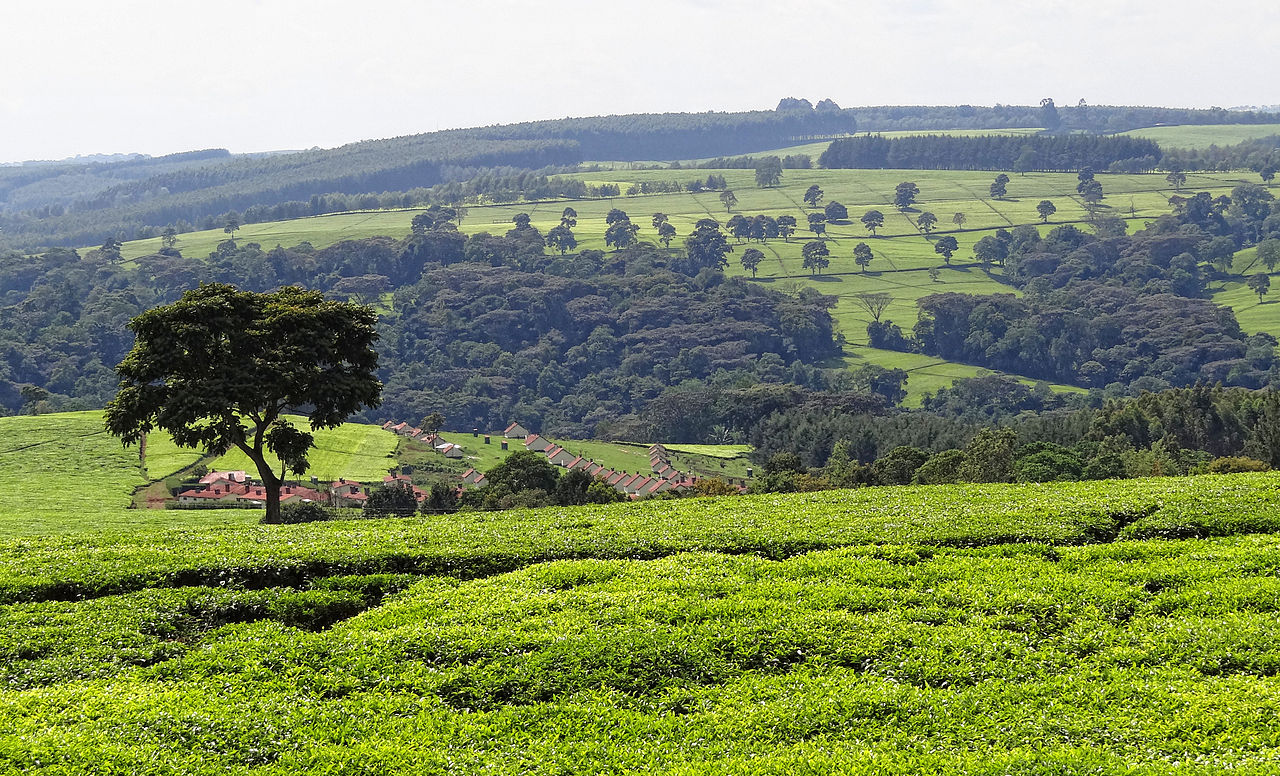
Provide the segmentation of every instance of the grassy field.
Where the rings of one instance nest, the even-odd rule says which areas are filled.
[[[395,464],[394,455],[397,437],[377,426],[353,423],[347,423],[337,428],[315,431],[315,447],[308,456],[310,467],[306,477],[315,476],[322,482],[330,482],[342,477],[364,482],[379,482]],[[212,470],[247,470],[256,478],[256,466],[239,450],[233,449],[210,464]],[[289,420],[298,428],[310,431],[307,418],[289,415]],[[278,472],[279,466],[278,459],[268,452],[267,458]]]
[[[804,190],[815,183],[825,191],[825,202],[839,201],[849,209],[848,222],[828,224],[826,242],[831,253],[829,269],[816,276],[802,268],[801,247],[815,236],[803,228],[789,241],[775,239],[757,246],[765,255],[757,280],[789,291],[811,286],[838,298],[833,314],[851,346],[848,358],[887,365],[901,361],[900,355],[865,348],[868,316],[856,303],[857,293],[885,291],[895,299],[885,315],[907,330],[916,322],[916,298],[936,292],[1013,293],[997,268],[985,269],[973,264],[972,245],[996,229],[1035,223],[1044,231],[1064,223],[1083,224],[1086,213],[1075,192],[1076,175],[1064,173],[1013,175],[1006,199],[990,199],[988,188],[994,172],[815,170],[785,170],[781,187],[756,188],[752,170],[721,171],[740,201],[727,213],[716,192],[662,194],[593,200],[471,206],[461,228],[467,232],[505,233],[516,213],[529,213],[533,225],[544,233],[557,223],[566,204],[577,210],[579,249],[604,249],[605,214],[614,207],[626,210],[640,227],[640,239],[655,239],[650,220],[654,212],[666,213],[681,236],[690,232],[697,220],[710,216],[724,223],[733,214],[793,215],[803,227],[810,211],[802,201]],[[415,211],[380,211],[331,215],[285,222],[245,225],[236,237],[270,246],[307,241],[321,248],[343,239],[380,235],[405,236]],[[1135,230],[1144,222],[1169,211],[1168,197],[1174,193],[1161,174],[1100,175],[1112,214],[1128,219]],[[924,394],[949,384],[957,376],[974,376],[978,368],[913,358],[907,404],[918,404]],[[625,189],[634,182],[682,180],[705,176],[708,171],[616,169],[579,175],[592,183],[613,182]],[[1186,190],[1222,193],[1256,176],[1243,173],[1189,174]],[[227,236],[217,230],[181,235],[179,246],[187,255],[205,255]],[[895,186],[904,179],[916,182],[921,191],[915,211],[899,212],[890,204]],[[955,237],[960,246],[949,266],[934,250],[935,240],[946,233]],[[887,218],[873,238],[859,221],[864,212],[878,208]],[[866,241],[875,256],[865,272],[852,262],[853,248]],[[159,239],[127,243],[124,255],[135,258],[158,249]],[[929,211],[939,218],[937,229],[927,236],[916,226],[919,213]],[[1044,198],[1054,202],[1058,212],[1042,225],[1034,207]],[[742,242],[730,256],[730,275],[747,275],[738,262],[748,244]],[[961,230],[952,221],[955,213],[965,213],[966,220]],[[940,270],[937,282],[928,275],[932,268]]]
[[[190,514],[175,514],[172,528],[76,534],[0,540],[0,766],[5,773],[362,774],[758,773],[967,774],[1058,773],[1152,774],[1269,773],[1280,760],[1274,717],[1280,706],[1280,581],[1280,475],[1269,474],[1043,485],[896,488],[289,526],[207,526]]]
[[[1192,148],[1207,148],[1212,145],[1224,146],[1237,144],[1246,140],[1276,135],[1280,135],[1280,123],[1267,124],[1183,125],[1153,127],[1134,130],[1121,134],[1153,139],[1163,147]]]

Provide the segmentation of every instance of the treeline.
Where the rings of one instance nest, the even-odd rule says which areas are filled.
[[[1024,135],[950,136],[936,135],[892,137],[877,134],[835,139],[818,159],[819,166],[830,169],[918,169],[1044,171],[1105,170],[1118,166],[1124,171],[1133,172],[1153,169],[1160,160],[1161,150],[1154,141],[1140,138],[1079,135]]]
[[[822,488],[964,482],[1032,482],[1179,475],[1209,472],[1259,471],[1280,466],[1280,393],[1201,385],[1111,400],[1092,406],[1002,417],[992,423],[968,421],[925,410],[855,414],[814,412],[804,408],[790,408],[770,414],[750,432],[765,474],[752,488],[759,491],[817,490]],[[969,382],[1015,382],[1006,378],[958,379],[955,388],[982,395],[998,388],[971,389]]]
[[[1237,144],[1222,146],[1212,145],[1207,148],[1190,149],[1172,148],[1165,149],[1160,165],[1162,169],[1182,171],[1228,171],[1248,169],[1263,174],[1264,180],[1269,181],[1280,168],[1280,135],[1271,135],[1263,138],[1247,140]]]
[[[1052,132],[1071,132],[1114,133],[1164,124],[1254,124],[1275,122],[1275,114],[1255,111],[1230,111],[1219,108],[1195,109],[1129,106],[1089,105],[1082,101],[1074,105],[1057,106],[1050,98],[1038,106],[999,105],[993,106],[884,106],[851,108],[846,111],[855,118],[861,130],[874,132],[961,129],[1044,128]]]

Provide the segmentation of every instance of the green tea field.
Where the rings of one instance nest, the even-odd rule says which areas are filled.
[[[735,773],[986,774],[1043,773],[1159,774],[1270,773],[1280,764],[1280,625],[1280,476],[1260,474],[1082,483],[893,488],[280,526],[204,524],[193,513],[170,514],[173,523],[86,534],[72,515],[62,533],[0,539],[0,772],[20,774],[394,774]]]
[[[316,446],[307,457],[311,467],[306,476],[317,476],[321,482],[330,482],[342,477],[364,482],[379,482],[396,463],[394,456],[397,438],[377,426],[354,423],[348,423],[334,429],[324,429],[314,432]],[[212,470],[247,470],[256,477],[256,467],[240,450],[233,449],[209,464]],[[308,420],[302,417],[288,416],[289,420],[298,428],[309,431]],[[268,459],[278,471],[278,460],[268,452]]]

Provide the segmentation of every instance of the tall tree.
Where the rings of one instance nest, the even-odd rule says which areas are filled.
[[[314,438],[283,420],[286,413],[307,411],[311,430],[337,427],[356,411],[380,404],[381,385],[376,378],[377,315],[369,308],[325,299],[319,292],[288,287],[266,294],[239,291],[231,285],[209,284],[187,292],[176,302],[147,311],[129,322],[136,343],[117,370],[121,378],[118,392],[105,409],[106,428],[126,444],[135,443],[156,427],[168,432],[180,447],[203,447],[210,453],[236,447],[254,463],[265,490],[267,520],[279,519],[279,488],[287,471],[305,474]],[[273,453],[282,464],[278,475],[266,454]]]
[[[606,228],[605,241],[606,247],[611,247],[620,250],[636,243],[639,226],[631,222],[629,218],[625,218],[615,221]]]
[[[1270,238],[1260,241],[1257,247],[1257,259],[1266,267],[1268,271],[1273,271],[1280,262],[1280,238]]]
[[[745,238],[749,237],[750,233],[751,221],[741,214],[736,214],[726,222],[725,227],[734,238],[740,242]]]
[[[694,275],[703,268],[720,269],[728,266],[727,254],[733,252],[734,248],[728,241],[720,230],[718,223],[712,219],[706,218],[698,221],[693,232],[685,241],[689,267]]]
[[[664,248],[669,248],[671,240],[677,235],[677,230],[670,222],[662,222],[657,228],[659,240],[663,244]]]
[[[652,215],[652,225],[655,230],[660,230],[661,226],[669,221],[669,217],[665,213],[657,212]]]
[[[938,222],[937,216],[931,212],[923,212],[917,220],[918,227],[927,235],[929,234]]]
[[[830,253],[829,249],[824,241],[818,240],[806,243],[802,249],[802,267],[810,270],[812,274],[817,274],[830,265],[829,257]]]
[[[806,191],[803,196],[803,201],[811,207],[816,209],[824,196],[824,191],[816,184],[812,184]]]
[[[848,217],[848,211],[845,205],[833,200],[825,206],[824,211],[826,218],[828,222],[837,222],[846,220]]]
[[[957,227],[962,229],[967,221],[967,217],[965,213],[961,212],[957,212],[952,216],[952,221]]]
[[[567,229],[573,229],[577,224],[577,217],[578,215],[575,209],[571,207],[565,207],[560,220],[560,224]]]
[[[1056,213],[1056,207],[1052,201],[1048,200],[1042,200],[1036,207],[1037,212],[1041,218],[1043,223],[1047,223],[1047,221],[1052,215]]]
[[[758,249],[754,248],[747,248],[744,252],[740,260],[742,267],[751,272],[753,278],[756,277],[758,268],[765,257],[764,253]]]
[[[853,253],[855,264],[860,267],[864,273],[874,257],[872,249],[864,242],[859,242],[854,248]]]
[[[1187,178],[1186,173],[1178,169],[1175,169],[1167,174],[1165,180],[1174,187],[1176,191],[1181,190],[1182,186],[1186,184]]]
[[[166,249],[171,249],[175,247],[178,241],[177,234],[177,230],[172,226],[168,226],[162,231],[161,238],[162,247]]]
[[[885,219],[884,214],[877,210],[869,210],[860,219],[865,228],[869,230],[874,238],[876,234],[876,230],[883,226]]]
[[[726,212],[731,211],[734,206],[738,203],[738,199],[732,190],[726,189],[719,195],[719,199],[726,208]]]

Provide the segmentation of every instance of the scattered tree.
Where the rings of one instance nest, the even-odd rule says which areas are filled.
[[[830,253],[829,249],[824,241],[818,240],[806,243],[802,249],[802,267],[810,270],[812,274],[817,274],[830,265],[829,257]]]
[[[884,214],[877,210],[869,210],[860,218],[861,222],[867,230],[871,232],[872,236],[876,236],[876,230],[883,226],[885,219]]]
[[[911,208],[920,192],[919,187],[913,182],[902,182],[896,186],[894,197],[894,205],[900,210],[904,211]]]
[[[929,277],[932,282],[939,282],[940,278],[940,270],[936,267],[931,267],[928,271]]]
[[[562,211],[562,215],[559,224],[567,229],[573,229],[577,224],[577,217],[578,215],[575,209],[571,207],[567,207]]]
[[[810,213],[807,217],[809,225],[809,230],[815,234],[821,236],[825,234],[826,228],[826,216],[822,213]]]
[[[526,213],[518,213],[510,219],[515,225],[515,229],[522,231],[531,228],[531,217]]]
[[[570,228],[563,222],[549,230],[545,239],[545,243],[548,247],[559,250],[560,254],[564,255],[569,251],[575,249],[577,245],[576,237]]]
[[[726,212],[731,211],[733,207],[737,205],[738,200],[733,191],[727,189],[719,195],[719,199],[726,208]]]
[[[1280,238],[1270,238],[1260,241],[1257,247],[1257,258],[1266,267],[1268,271],[1273,271],[1280,262]]]
[[[234,233],[241,227],[241,222],[239,216],[233,212],[227,215],[224,223],[223,230],[225,233],[234,237]]]
[[[117,239],[113,237],[109,237],[104,242],[102,246],[98,249],[100,257],[105,261],[112,264],[118,264],[123,261],[122,252],[122,243]]]
[[[694,232],[687,238],[685,243],[689,267],[694,275],[703,268],[720,269],[728,266],[726,255],[734,250],[721,231],[717,222],[710,218],[702,219],[696,224]]]
[[[412,487],[398,482],[394,482],[371,489],[363,509],[363,514],[368,517],[405,516],[414,514],[418,509],[418,503],[416,495]],[[269,522],[272,513],[269,509],[264,522]]]
[[[1186,173],[1175,169],[1166,175],[1166,181],[1176,189],[1174,190],[1181,190],[1182,186],[1186,184],[1187,178]]]
[[[740,260],[742,267],[751,273],[754,279],[757,275],[757,270],[765,256],[763,252],[755,248],[747,248],[744,252]]]
[[[834,200],[825,205],[824,212],[828,222],[837,222],[846,220],[848,217],[848,209],[842,204]]]
[[[1091,179],[1086,182],[1080,184],[1079,192],[1083,200],[1089,205],[1096,205],[1105,197],[1101,183],[1093,179]]]
[[[967,220],[967,216],[962,212],[957,212],[952,216],[952,221],[957,227],[962,229]]]
[[[990,197],[998,199],[1003,199],[1007,193],[1007,185],[1010,181],[1009,175],[1002,173],[998,174],[989,188]]]
[[[892,303],[893,298],[890,294],[883,292],[871,292],[867,293],[854,294],[854,300],[870,314],[874,322],[879,322],[884,310]]]
[[[930,212],[923,212],[916,221],[920,229],[927,235],[933,230],[938,222],[937,216]]]
[[[186,292],[177,302],[149,310],[128,323],[136,338],[132,350],[116,370],[121,376],[119,391],[106,407],[106,428],[126,444],[135,443],[155,427],[167,431],[180,447],[204,447],[209,454],[236,447],[254,463],[267,495],[267,516],[278,519],[280,487],[287,470],[302,475],[308,468],[307,455],[314,443],[312,434],[300,431],[283,419],[283,414],[308,410],[311,430],[336,427],[355,411],[380,404],[381,386],[376,377],[377,316],[370,308],[325,299],[321,293],[288,286],[267,294],[244,292],[226,284],[209,284]],[[272,452],[282,465],[278,475],[267,457]]]
[[[1268,275],[1264,273],[1259,273],[1250,276],[1246,282],[1248,287],[1254,291],[1258,296],[1261,305],[1264,296],[1268,293],[1270,285],[1270,280]]]
[[[175,247],[178,241],[176,229],[172,226],[168,226],[162,231],[161,238],[162,247],[166,249],[171,249]]]
[[[807,189],[803,196],[803,201],[811,207],[816,209],[824,196],[824,192],[818,185],[814,184]]]
[[[771,155],[758,159],[755,168],[755,179],[758,187],[772,187],[780,184],[782,176],[782,164],[779,157]]]
[[[437,411],[424,416],[419,423],[419,428],[428,431],[432,436],[436,435],[445,422],[445,416],[441,413]]]
[[[668,222],[664,222],[657,227],[659,237],[659,241],[663,244],[664,248],[669,248],[671,240],[676,236],[677,232],[676,228]]]
[[[1046,223],[1049,218],[1056,213],[1056,207],[1052,201],[1048,200],[1042,200],[1036,207],[1037,212],[1041,218],[1043,223]]]
[[[777,217],[776,222],[779,234],[784,240],[789,242],[789,238],[794,234],[797,224],[795,217],[789,214],[785,214]]]
[[[983,265],[1002,264],[1008,256],[1008,247],[1006,243],[993,236],[988,235],[980,239],[974,246],[974,255]]]
[[[860,242],[854,247],[853,254],[855,264],[861,268],[861,271],[865,272],[868,265],[870,264],[874,257],[872,249],[864,242]]]
[[[652,215],[652,225],[655,230],[660,230],[661,226],[669,221],[669,217],[665,213],[657,212]]]
[[[958,250],[958,242],[954,236],[950,235],[944,235],[935,244],[935,252],[943,256],[945,263],[949,265],[951,259],[955,251]]]

